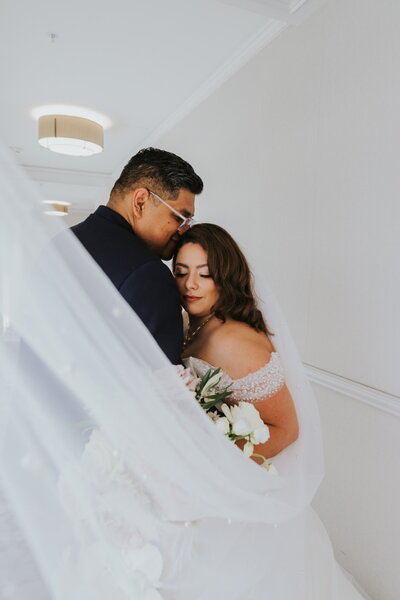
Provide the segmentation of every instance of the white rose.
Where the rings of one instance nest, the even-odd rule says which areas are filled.
[[[263,426],[265,424],[262,420],[258,411],[252,403],[244,402],[240,402],[235,409],[240,410],[241,418],[244,418],[249,424],[251,428],[251,431],[255,431],[259,427]]]
[[[219,431],[221,431],[224,435],[228,433],[230,428],[229,420],[225,417],[221,417],[214,421]]]
[[[242,433],[237,433],[237,435],[247,435],[251,433],[259,423],[255,425],[254,420],[254,415],[252,410],[254,407],[245,402],[241,402],[237,405],[232,406],[231,411],[232,416],[235,424],[233,428],[242,431]],[[247,424],[244,427],[243,423]],[[256,413],[259,417],[257,410]],[[260,424],[263,424],[262,420]]]
[[[264,426],[264,424],[259,415],[258,411],[251,405],[245,402],[240,402],[239,404],[229,407],[225,404],[221,404],[221,409],[227,419],[231,423],[233,434],[240,436],[246,436],[253,432],[257,427]]]
[[[259,427],[255,429],[251,435],[251,440],[254,444],[258,444],[267,442],[270,437],[269,429],[267,425],[263,424],[265,425]]]
[[[246,436],[251,433],[251,428],[248,422],[244,419],[238,419],[237,421],[232,424],[232,429],[234,434],[238,436]]]

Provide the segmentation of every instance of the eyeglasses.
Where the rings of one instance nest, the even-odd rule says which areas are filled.
[[[176,215],[183,221],[177,228],[177,232],[182,234],[186,232],[190,228],[191,228],[194,223],[194,217],[186,217],[173,208],[173,207],[154,192],[148,188],[146,188],[149,192],[152,195],[158,200],[166,206]]]

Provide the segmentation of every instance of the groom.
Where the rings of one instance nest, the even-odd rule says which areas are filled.
[[[121,294],[141,319],[166,355],[173,364],[179,364],[183,340],[182,318],[179,297],[173,276],[168,268],[162,261],[171,259],[179,237],[191,226],[194,209],[195,195],[201,193],[204,183],[188,163],[176,155],[160,149],[149,148],[141,150],[130,159],[115,183],[106,206],[101,206],[85,220],[72,228],[73,232],[110,279]]]

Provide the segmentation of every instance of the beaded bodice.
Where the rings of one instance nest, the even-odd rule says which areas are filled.
[[[239,379],[233,379],[227,374],[223,372],[218,388],[224,388],[229,385],[233,393],[227,400],[230,403],[236,403],[242,401],[253,402],[257,402],[273,396],[282,388],[285,382],[283,366],[278,352],[272,352],[269,362],[253,373],[251,373]],[[184,360],[185,366],[190,368],[195,372],[198,377],[202,377],[210,368],[217,368],[205,361],[194,357],[190,357]]]

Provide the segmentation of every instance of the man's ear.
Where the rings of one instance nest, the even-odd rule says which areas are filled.
[[[140,219],[143,215],[145,209],[149,201],[149,193],[147,189],[143,187],[141,187],[134,190],[130,193],[130,201],[133,213],[136,219]]]

